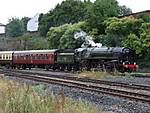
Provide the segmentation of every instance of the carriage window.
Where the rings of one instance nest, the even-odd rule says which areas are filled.
[[[0,54],[0,59],[2,59],[1,55]]]
[[[26,55],[26,59],[30,58],[29,57],[29,55]]]
[[[18,55],[17,54],[16,59],[20,59],[20,56]]]
[[[10,55],[8,55],[8,59],[10,60]]]
[[[31,59],[35,59],[34,55],[32,53],[31,55]]]
[[[6,59],[8,59],[8,55],[6,55]]]
[[[4,54],[2,58],[5,59],[5,55]]]
[[[54,57],[54,55],[51,55],[52,60]]]
[[[44,59],[48,59],[48,57],[46,53],[44,56]]]
[[[38,59],[38,54],[36,54],[36,59]]]
[[[40,59],[42,59],[43,54],[40,54]]]
[[[23,56],[25,60],[28,58],[28,55],[25,55]]]

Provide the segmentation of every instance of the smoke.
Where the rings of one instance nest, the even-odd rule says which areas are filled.
[[[79,30],[74,33],[74,38],[78,40],[82,40],[84,43],[80,46],[84,48],[87,47],[102,47],[102,44],[100,43],[96,43],[92,40],[93,38],[92,37],[87,35],[87,33],[82,30]]]

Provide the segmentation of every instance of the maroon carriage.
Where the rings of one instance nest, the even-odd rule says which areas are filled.
[[[29,50],[27,51],[17,51],[13,53],[13,67],[15,68],[19,68],[17,69],[21,68],[24,69],[28,68],[30,69],[34,67],[42,67],[48,69],[51,67],[53,67],[55,63],[55,54],[56,50]]]

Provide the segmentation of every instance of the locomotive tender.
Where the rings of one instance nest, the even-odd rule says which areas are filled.
[[[34,67],[42,67],[47,69],[60,70],[66,70],[70,71],[73,70],[77,71],[85,69],[87,70],[96,69],[104,69],[113,71],[115,69],[121,72],[127,72],[132,71],[136,69],[135,55],[135,51],[129,48],[121,47],[102,47],[98,48],[96,47],[90,47],[92,48],[87,48],[67,49],[63,49],[45,50],[41,50],[11,51],[4,51],[6,52],[1,51],[0,54],[0,63],[1,65],[5,65],[8,67],[16,68],[20,69],[20,68],[24,69],[28,68],[30,69]]]

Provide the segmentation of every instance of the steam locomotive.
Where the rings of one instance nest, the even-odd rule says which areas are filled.
[[[9,68],[15,68],[20,69],[20,68],[24,69],[28,68],[30,69],[35,67],[39,67],[46,68],[47,70],[51,69],[56,70],[62,70],[62,71],[66,70],[70,71],[72,70],[76,71],[85,70],[97,69],[113,71],[113,70],[117,70],[121,72],[130,72],[136,69],[135,55],[135,51],[130,48],[122,47],[102,47],[98,48],[96,47],[92,47],[91,48],[87,48],[67,49],[61,49],[45,50],[41,50],[11,51],[1,51],[0,54],[0,65],[4,65]]]
[[[108,70],[113,71],[115,69],[121,72],[131,72],[135,70],[137,66],[135,60],[135,51],[129,48],[121,47],[103,47],[99,48],[87,48],[83,49],[81,48],[77,49],[75,53],[76,53],[76,61],[80,62],[82,66],[80,67],[84,67],[88,69],[86,70],[91,70],[93,68],[99,68]]]

